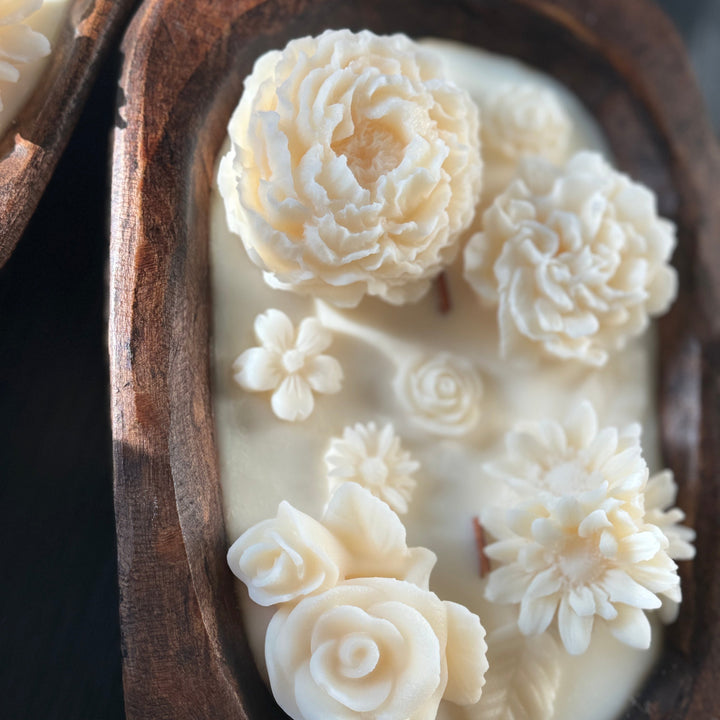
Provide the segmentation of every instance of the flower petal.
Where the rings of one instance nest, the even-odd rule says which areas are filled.
[[[568,652],[572,655],[578,655],[584,653],[587,649],[590,642],[594,621],[594,615],[583,617],[578,616],[571,607],[567,598],[563,597],[561,601],[558,616],[558,625],[561,638]]]
[[[307,356],[317,355],[329,347],[332,341],[332,334],[330,330],[323,326],[321,322],[315,317],[310,317],[304,319],[300,324],[295,345],[296,349],[302,352]]]
[[[538,574],[533,580],[527,590],[526,597],[533,599],[547,596],[558,591],[562,584],[562,577],[559,571],[553,567]]]
[[[398,579],[414,584],[424,590],[429,590],[429,581],[432,570],[437,562],[437,556],[430,549],[420,546],[409,549],[406,568],[402,574]]]
[[[662,548],[660,540],[655,533],[648,531],[644,531],[631,534],[621,540],[619,544],[619,556],[622,560],[633,564],[638,562],[651,560]]]
[[[605,511],[598,509],[590,513],[580,524],[578,528],[578,535],[581,537],[586,538],[604,528],[612,527],[612,524],[609,520]]]
[[[21,24],[10,26],[0,26],[0,50],[3,58],[18,63],[27,63],[50,54],[51,48],[48,39],[42,34],[33,30],[29,26]]]
[[[238,357],[233,364],[234,378],[237,383],[246,390],[257,391],[265,391],[275,389],[282,380],[278,359],[276,354],[262,347],[255,347],[247,350]]]
[[[447,612],[447,623],[448,631],[446,653],[448,668],[448,679],[443,698],[457,704],[465,705],[478,703],[485,682],[484,677],[488,669],[487,650],[485,631],[478,617],[464,606],[451,602],[443,602]]]
[[[306,362],[304,376],[311,388],[317,392],[328,394],[337,393],[341,388],[344,375],[339,362],[333,357],[326,355],[319,355],[310,359]]]
[[[597,433],[598,429],[598,425],[597,416],[593,406],[590,402],[584,401],[574,408],[570,415],[565,422],[565,430],[569,443],[578,449],[586,447],[590,444]]]
[[[266,348],[280,354],[293,347],[295,333],[293,325],[287,315],[279,310],[270,308],[257,316],[254,323],[254,332],[259,342]]]
[[[611,569],[606,572],[600,585],[608,592],[610,601],[614,603],[620,603],[644,609],[655,609],[660,607],[661,603],[660,599],[652,592],[632,579],[627,573],[617,569]]]
[[[558,594],[552,594],[552,595],[535,599],[528,599],[527,594],[521,602],[520,611],[518,622],[518,626],[521,632],[526,635],[542,634],[547,629],[555,614],[558,604]]]
[[[502,603],[515,603],[520,602],[530,583],[531,577],[519,564],[511,564],[492,571],[489,576],[488,583],[485,590],[485,596],[489,601]]]
[[[576,588],[572,588],[568,595],[568,601],[573,611],[580,617],[586,617],[595,614],[596,610],[596,603],[592,591],[586,586],[581,586]]]
[[[621,642],[632,647],[645,650],[649,648],[651,639],[651,626],[645,613],[638,608],[626,606],[623,606],[618,609],[618,615],[616,619],[609,622],[609,628],[612,634]]]
[[[648,481],[645,493],[646,509],[656,509],[665,510],[675,503],[677,492],[677,488],[672,471],[668,470],[664,470],[652,476]]]
[[[271,403],[273,411],[281,419],[289,421],[303,421],[311,414],[314,407],[314,400],[310,386],[302,377],[296,374],[292,374],[285,378],[272,396]]]

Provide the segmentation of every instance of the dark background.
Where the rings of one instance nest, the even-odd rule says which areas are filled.
[[[123,710],[114,527],[107,347],[106,343],[109,171],[116,85],[120,62],[119,38],[103,67],[74,134],[34,216],[16,250],[0,274],[0,719],[11,720],[26,718],[49,720],[112,720],[125,717]],[[716,130],[720,130],[720,0],[661,0],[685,39]]]

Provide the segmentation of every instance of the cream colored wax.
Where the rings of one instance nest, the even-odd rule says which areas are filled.
[[[368,297],[354,310],[339,311],[311,299],[271,289],[248,258],[240,240],[227,229],[222,199],[216,189],[212,195],[211,244],[214,326],[214,402],[228,545],[254,523],[274,516],[281,499],[318,518],[329,496],[323,458],[329,439],[357,422],[392,422],[405,447],[422,465],[417,473],[418,487],[405,517],[409,544],[430,547],[438,556],[430,587],[443,599],[457,601],[479,615],[488,632],[516,617],[516,608],[492,604],[484,599],[471,520],[486,506],[502,504],[505,491],[482,472],[482,464],[501,456],[503,435],[520,419],[562,418],[582,399],[593,401],[602,427],[640,421],[644,427],[643,446],[651,472],[659,469],[653,394],[655,354],[652,332],[632,342],[599,370],[572,363],[545,363],[531,373],[515,370],[499,356],[495,310],[483,309],[462,276],[461,257],[447,273],[453,311],[440,315],[434,290],[416,304],[393,306]],[[255,343],[252,326],[255,316],[271,307],[281,309],[296,321],[315,313],[336,332],[330,352],[342,365],[346,379],[341,393],[317,397],[313,414],[303,423],[286,423],[276,418],[265,395],[245,392],[232,381],[232,360]],[[405,413],[391,390],[398,366],[408,354],[433,354],[441,351],[471,358],[480,372],[484,389],[479,423],[471,433],[457,438],[431,437]],[[554,717],[558,720],[612,720],[626,707],[656,659],[661,637],[657,626],[650,651],[636,651],[616,641],[598,624],[589,651],[576,658],[561,652],[562,679]],[[448,42],[426,41],[442,57],[448,75],[480,102],[483,93],[502,82],[533,82],[554,89],[574,125],[569,151],[588,148],[607,152],[596,124],[575,97],[555,81],[512,60]],[[238,587],[257,664],[262,666],[264,629],[274,610],[256,607]],[[486,167],[484,204],[506,182],[507,168]],[[478,718],[474,709],[442,703],[439,718]]]

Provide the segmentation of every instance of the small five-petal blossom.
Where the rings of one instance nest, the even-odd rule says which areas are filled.
[[[286,314],[276,309],[270,309],[256,317],[254,325],[255,334],[260,345],[246,350],[234,362],[233,368],[235,381],[246,390],[259,392],[272,390],[271,406],[275,414],[284,421],[304,421],[314,410],[313,392],[329,394],[336,393],[341,389],[343,377],[342,369],[337,359],[321,353],[331,345],[332,333],[313,317],[304,319],[296,332],[292,323]]]

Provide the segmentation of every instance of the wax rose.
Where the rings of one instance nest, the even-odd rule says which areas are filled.
[[[443,352],[429,357],[417,357],[399,369],[394,384],[398,399],[415,423],[431,433],[444,436],[459,436],[467,434],[474,429],[480,416],[480,404],[483,390],[482,381],[470,362],[462,357]]]
[[[342,546],[322,524],[283,501],[279,506],[276,518],[260,522],[241,535],[232,545],[227,556],[228,564],[235,575],[246,584],[251,599],[260,605],[267,606],[295,600],[299,598],[334,586],[340,578],[345,556]]]
[[[483,155],[502,162],[514,162],[527,155],[541,156],[553,162],[565,161],[572,128],[570,118],[555,94],[547,88],[529,83],[505,83],[496,88],[482,99],[482,127]]]
[[[427,720],[435,717],[439,703],[444,698],[459,704],[472,704],[479,700],[487,668],[485,632],[477,616],[455,603],[443,602],[434,594],[409,583],[390,579],[371,578],[346,581],[323,593],[303,600],[293,607],[279,609],[271,621],[266,636],[265,653],[272,691],[280,707],[294,720],[308,720],[312,718],[384,718],[388,720]]]

